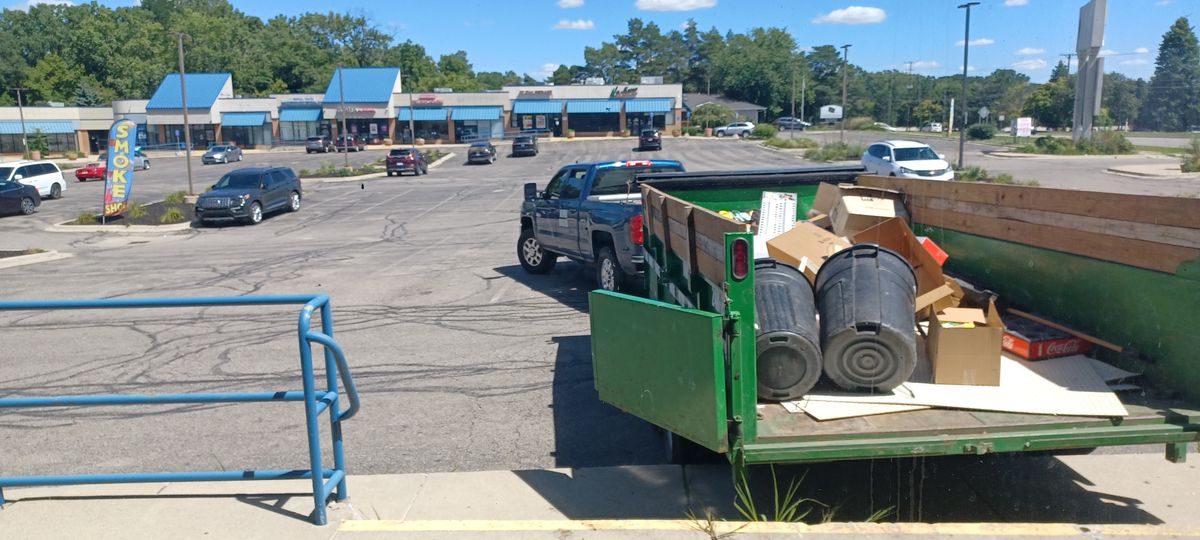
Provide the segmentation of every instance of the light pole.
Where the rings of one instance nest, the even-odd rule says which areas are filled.
[[[339,116],[341,117],[342,131],[341,135],[343,147],[344,161],[344,166],[349,169],[348,155],[349,157],[349,143],[346,114],[344,94],[344,89],[343,66],[339,64],[337,73],[339,86]]]
[[[966,10],[965,15],[964,52],[964,56],[962,76],[962,94],[961,98],[962,120],[962,124],[960,127],[960,136],[958,157],[957,164],[958,169],[962,169],[964,158],[966,129],[969,118],[969,113],[967,105],[968,87],[968,82],[967,78],[968,68],[970,17],[971,7],[979,4],[979,2],[968,2],[957,7]]]
[[[181,90],[181,102],[183,113],[183,127],[185,139],[185,160],[187,172],[188,188],[189,195],[195,195],[195,191],[193,185],[193,176],[191,158],[191,151],[192,145],[190,131],[190,126],[186,88],[186,84],[184,54],[183,42],[184,38],[191,38],[187,34],[180,32],[176,32],[172,34],[176,37]]]
[[[26,126],[23,114],[23,105],[21,92],[29,90],[27,88],[17,87],[10,87],[9,90],[15,91],[17,96],[17,104],[19,112],[22,138],[22,142],[24,157],[28,158],[30,155],[28,147]]]
[[[842,113],[840,131],[840,141],[844,142],[845,123],[848,106],[847,101],[848,52],[848,50],[851,46],[849,43],[840,47],[843,49],[842,84]]]

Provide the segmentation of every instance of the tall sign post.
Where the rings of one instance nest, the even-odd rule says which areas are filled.
[[[1100,113],[1104,60],[1099,54],[1103,44],[1106,16],[1107,0],[1091,0],[1080,9],[1076,52],[1079,60],[1078,66],[1073,117],[1073,138],[1076,142],[1091,137],[1094,117]]]

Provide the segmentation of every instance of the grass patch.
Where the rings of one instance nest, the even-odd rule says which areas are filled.
[[[800,496],[799,489],[805,478],[805,474],[790,480],[785,488],[781,491],[775,467],[771,465],[770,469],[771,491],[772,500],[770,507],[759,505],[755,498],[747,480],[744,476],[735,482],[735,493],[734,506],[745,522],[784,522],[829,523],[845,517],[839,516],[840,505],[829,505],[815,499]],[[895,507],[886,507],[865,518],[865,522],[879,522],[891,515]],[[710,518],[708,527],[699,527],[701,531],[713,531]],[[697,521],[693,515],[693,521]]]
[[[775,148],[784,149],[809,149],[819,147],[818,143],[812,139],[802,138],[795,139],[774,137],[763,142],[764,145]]]
[[[855,144],[849,144],[841,142],[829,142],[818,148],[809,149],[805,154],[805,158],[810,160],[826,162],[833,161],[848,161],[861,159],[864,149],[861,145]]]
[[[78,215],[76,219],[68,223],[72,225],[94,225],[100,222],[97,215],[89,212],[85,212]]]
[[[1005,173],[994,175],[989,174],[987,170],[981,167],[975,166],[971,166],[955,172],[955,179],[959,181],[968,182],[975,182],[1034,187],[1040,187],[1040,182],[1036,180],[1017,180],[1012,175]]]
[[[190,221],[184,211],[177,207],[172,207],[165,210],[159,218],[159,222],[162,224],[171,224],[182,223],[188,221]]]
[[[308,176],[314,178],[334,178],[358,176],[382,172],[382,169],[375,163],[367,164],[356,168],[335,166],[332,162],[323,163],[316,171],[301,170],[300,176]]]
[[[428,163],[432,164],[448,154],[448,152],[436,149],[431,149],[425,152]]]
[[[0,259],[14,257],[37,254],[46,252],[46,250],[38,248],[31,248],[23,250],[0,251]]]
[[[1134,146],[1122,133],[1110,131],[1103,131],[1095,134],[1091,137],[1075,143],[1066,138],[1047,135],[1039,137],[1031,144],[1025,144],[1015,148],[1016,152],[1050,155],[1120,155],[1131,154],[1136,151]]]
[[[298,171],[298,176],[302,178],[310,176],[311,172],[309,169],[303,168]]]
[[[187,204],[186,200],[179,202],[170,202],[166,200],[148,204],[142,204],[131,200],[124,215],[103,218],[103,224],[100,216],[89,212],[81,213],[76,219],[66,223],[68,225],[97,225],[102,224],[106,226],[161,225],[184,223],[192,221],[194,217],[194,206]]]
[[[187,198],[188,192],[180,190],[180,191],[172,192],[165,197],[164,202],[171,205],[181,205],[185,203]]]

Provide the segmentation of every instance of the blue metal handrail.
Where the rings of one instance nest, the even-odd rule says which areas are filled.
[[[228,393],[195,393],[144,395],[90,395],[0,398],[0,409],[38,407],[197,403],[304,402],[310,464],[308,469],[91,474],[12,477],[0,475],[0,506],[4,505],[3,487],[119,483],[299,479],[312,479],[314,503],[313,522],[318,525],[327,524],[326,503],[332,494],[340,501],[347,499],[345,462],[341,424],[355,415],[360,407],[360,400],[343,350],[333,337],[332,309],[328,295],[314,295],[66,300],[36,300],[0,302],[0,311],[157,308],[303,304],[297,326],[303,389],[270,392]],[[334,465],[326,470],[322,463],[318,416],[329,410]],[[327,388],[322,390],[317,389],[312,359],[312,343],[320,344],[324,350]],[[321,331],[311,329],[311,318],[318,309],[321,313]],[[345,410],[340,410],[339,380],[349,403]]]

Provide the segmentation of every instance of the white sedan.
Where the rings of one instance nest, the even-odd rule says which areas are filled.
[[[908,178],[918,178],[936,180],[951,180],[955,177],[953,168],[944,160],[944,156],[938,154],[928,145],[913,141],[893,140],[879,142],[871,144],[864,153],[862,159],[863,166],[869,174]]]

